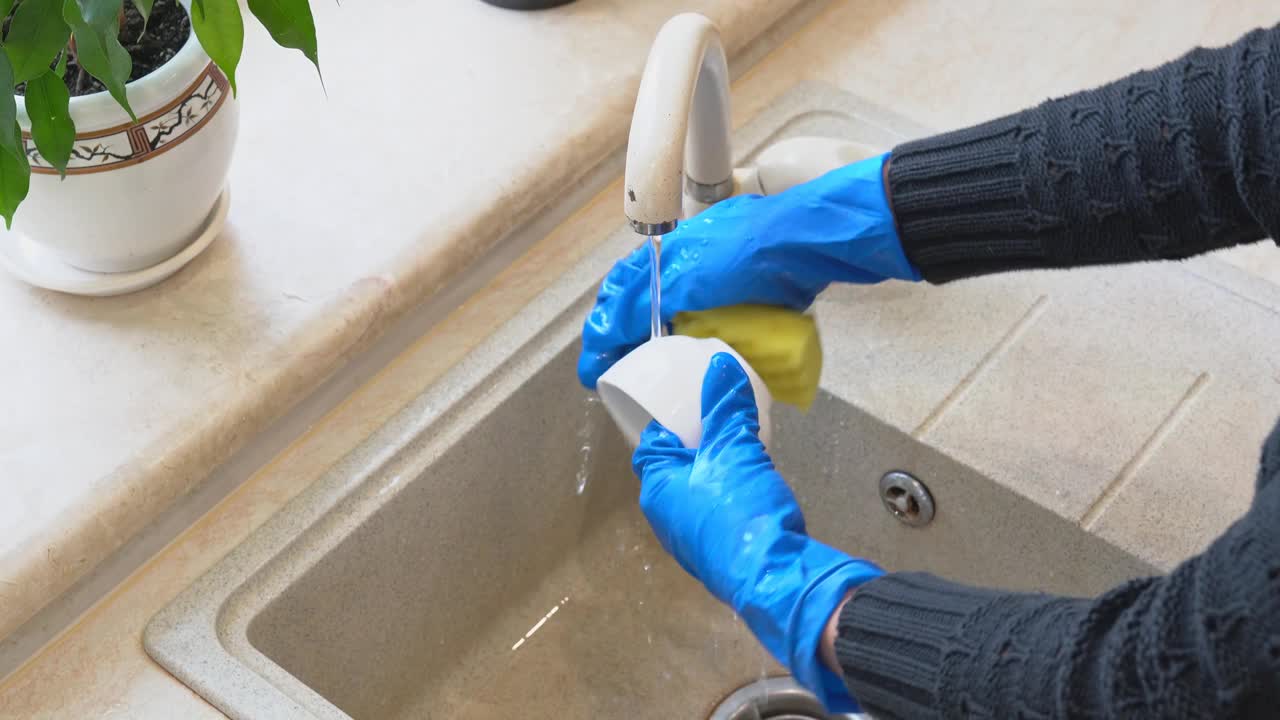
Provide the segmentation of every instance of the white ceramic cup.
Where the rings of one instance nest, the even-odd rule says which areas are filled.
[[[701,395],[704,378],[714,354],[724,352],[733,355],[744,368],[753,388],[760,424],[760,437],[767,448],[771,438],[770,414],[771,396],[763,381],[744,359],[721,340],[674,336],[665,336],[648,341],[615,363],[598,381],[597,388],[604,405],[632,447],[637,446],[642,433],[650,421],[655,419],[679,438],[687,448],[696,448],[700,444],[702,429]]]

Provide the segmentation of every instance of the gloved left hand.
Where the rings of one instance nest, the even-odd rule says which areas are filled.
[[[898,235],[884,184],[885,154],[848,165],[772,196],[742,195],[722,201],[683,223],[662,239],[660,309],[663,323],[670,323],[677,313],[741,304],[761,304],[803,310],[832,282],[876,283],[887,279],[920,280],[920,273],[907,258]],[[650,255],[644,246],[616,263],[601,285],[595,305],[584,322],[582,348],[577,369],[585,387],[594,389],[601,374],[650,337]]]
[[[633,468],[642,481],[640,504],[663,547],[716,597],[733,608],[772,655],[833,712],[854,712],[858,708],[841,679],[820,662],[819,643],[828,618],[852,588],[883,573],[875,564],[855,558],[808,538],[798,501],[769,458],[758,436],[759,424],[751,383],[733,356],[723,353],[714,356],[704,379],[702,398],[703,431],[701,448],[687,450],[676,436],[654,422],[644,433],[633,460]]]

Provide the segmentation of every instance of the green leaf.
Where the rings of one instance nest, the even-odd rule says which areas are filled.
[[[128,51],[120,44],[118,36],[119,28],[118,21],[124,0],[63,0],[63,16],[74,32],[78,64],[102,83],[113,97],[134,121],[138,119],[129,105],[125,87],[132,69],[132,61]]]
[[[14,5],[17,0],[0,0],[0,20],[7,16],[8,16]]]
[[[191,15],[193,29],[204,50],[227,76],[234,93],[236,92],[236,80],[235,73],[242,54],[244,35],[243,21],[238,0],[198,0],[192,4]]]
[[[248,0],[249,9],[264,25],[277,44],[286,47],[300,50],[319,70],[318,47],[314,22],[307,0]],[[211,0],[203,0],[207,5]]]
[[[7,129],[17,124],[17,106],[16,99],[12,91],[16,84],[13,69],[6,53],[0,53],[0,88],[4,89],[0,94],[0,128],[6,129],[0,132],[0,149],[9,150],[25,156],[21,141],[15,142]]]
[[[71,31],[62,15],[61,0],[24,0],[19,6],[12,20],[6,42],[5,49],[12,64],[16,83],[28,81],[48,71],[58,52],[67,44]]]
[[[154,0],[132,0],[134,5],[142,16],[144,21],[144,31],[153,7]]]
[[[64,48],[60,55],[58,62],[54,70],[55,74],[60,78],[64,78],[68,63],[70,53],[69,49]]]
[[[13,94],[14,81],[13,69],[6,53],[0,53],[0,88],[7,89],[0,93],[0,128],[12,130],[0,130],[0,216],[4,217],[7,227],[11,227],[14,214],[28,193],[30,180],[30,169],[17,116],[16,100]]]
[[[31,122],[31,132],[34,142],[42,157],[52,165],[64,176],[75,139],[75,127],[69,111],[70,94],[62,79],[51,71],[28,82],[25,95],[26,109]]]
[[[4,217],[7,228],[12,228],[12,220],[18,207],[28,194],[30,182],[30,166],[26,155],[22,148],[21,130],[16,121],[12,125],[12,133],[0,133],[6,140],[0,142],[0,182],[0,216]],[[19,149],[11,149],[11,145]]]

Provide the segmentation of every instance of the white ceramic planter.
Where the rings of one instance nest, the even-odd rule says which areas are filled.
[[[139,122],[135,124],[106,92],[72,98],[70,109],[77,128],[75,147],[65,180],[40,156],[29,136],[25,140],[33,171],[29,195],[17,211],[12,234],[51,252],[72,267],[97,273],[124,273],[153,267],[173,258],[210,228],[220,214],[213,212],[224,189],[238,129],[238,108],[225,76],[209,59],[193,33],[175,57],[159,69],[127,86],[127,94]],[[17,98],[20,125],[30,130],[22,97]],[[0,243],[14,239],[0,236]]]

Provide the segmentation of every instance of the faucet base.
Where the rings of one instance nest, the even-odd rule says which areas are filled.
[[[685,182],[685,192],[692,199],[705,205],[712,205],[731,196],[734,190],[734,180],[732,176],[718,183],[712,184],[701,183],[686,175]]]
[[[633,229],[638,234],[652,237],[665,235],[675,230],[678,223],[677,219],[656,223],[650,223],[642,222],[628,218]]]

